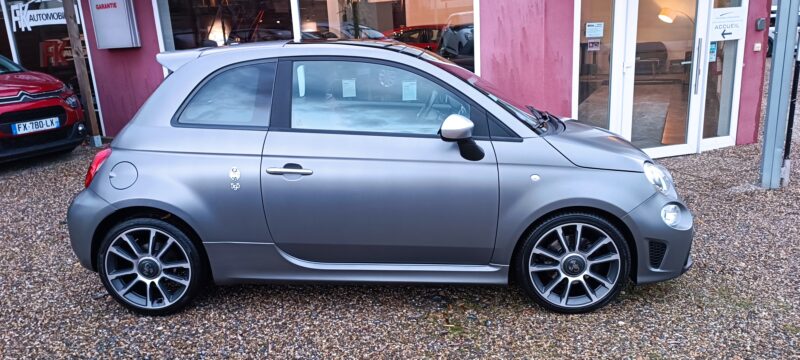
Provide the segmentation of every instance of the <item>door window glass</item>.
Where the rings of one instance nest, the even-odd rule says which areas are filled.
[[[631,142],[641,148],[651,148],[688,143],[690,99],[693,91],[692,80],[695,43],[696,14],[699,1],[693,0],[660,4],[654,3],[641,3],[639,7],[636,40],[634,71],[634,87]]]
[[[614,0],[597,0],[595,1],[583,1],[581,8],[581,34],[579,48],[580,59],[579,80],[578,116],[579,120],[600,128],[609,129],[610,92],[612,65],[612,39]]]
[[[436,135],[444,119],[451,114],[457,114],[470,117],[470,106],[451,92],[429,80],[414,73],[386,65],[361,62],[335,61],[299,61],[294,63],[291,115],[291,128],[302,129]]]
[[[214,75],[197,90],[178,118],[178,122],[184,124],[235,126],[253,126],[264,127],[268,125],[275,70],[275,63],[262,63],[235,67]]]

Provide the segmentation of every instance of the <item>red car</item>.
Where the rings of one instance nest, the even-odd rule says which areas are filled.
[[[386,37],[417,47],[436,52],[439,46],[439,41],[442,29],[446,25],[439,25],[434,24],[430,25],[424,25],[401,27],[385,33]]]
[[[83,121],[83,112],[79,98],[59,80],[49,75],[27,70],[0,55],[0,162],[52,152],[67,152],[73,149],[83,141],[86,131]]]

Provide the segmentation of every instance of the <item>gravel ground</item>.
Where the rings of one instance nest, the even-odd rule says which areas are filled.
[[[53,156],[0,166],[0,357],[261,357],[348,358],[352,357],[545,358],[555,357],[700,358],[800,358],[800,287],[797,278],[800,268],[800,161],[796,161],[792,185],[779,191],[765,191],[755,187],[758,178],[759,146],[749,145],[662,160],[675,176],[679,190],[696,216],[695,265],[690,272],[671,282],[628,288],[618,299],[596,313],[573,316],[554,314],[532,304],[519,289],[502,287],[334,285],[282,285],[211,287],[184,313],[164,318],[139,317],[123,309],[106,294],[97,276],[79,265],[69,245],[65,216],[70,198],[80,190],[93,150],[83,147],[68,155]]]

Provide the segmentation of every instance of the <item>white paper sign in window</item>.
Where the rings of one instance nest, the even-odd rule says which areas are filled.
[[[356,80],[354,79],[342,79],[342,97],[345,98],[356,97]]]
[[[417,101],[417,83],[414,79],[414,81],[402,81],[402,101]]]

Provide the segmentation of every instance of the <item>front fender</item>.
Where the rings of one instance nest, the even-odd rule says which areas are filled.
[[[590,208],[597,209],[621,219],[656,192],[641,172],[617,171],[575,167],[540,139],[526,139],[524,143],[510,143],[494,144],[498,159],[500,190],[500,208],[497,237],[492,263],[504,265],[510,264],[516,245],[531,225],[543,216],[562,209],[573,208]],[[518,149],[511,149],[516,146],[529,146],[530,152],[522,152]],[[528,153],[528,157],[520,158],[519,153]],[[533,180],[532,175],[537,175],[537,181]],[[550,159],[546,164],[543,159]]]

